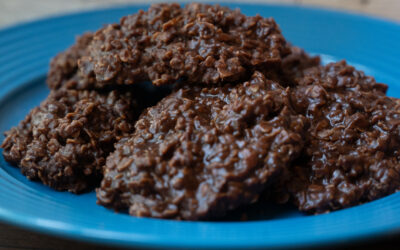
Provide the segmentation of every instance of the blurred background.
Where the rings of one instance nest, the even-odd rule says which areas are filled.
[[[64,13],[97,8],[134,3],[162,2],[163,1],[146,0],[148,1],[140,0],[66,0],[0,0],[0,27],[23,21],[28,21],[36,18]],[[288,4],[321,6],[329,8],[347,10],[368,14],[396,20],[400,23],[400,0],[279,0],[252,0],[248,1],[244,0],[239,1],[235,0],[211,1],[197,0],[197,2],[258,2]],[[176,2],[186,2],[177,0]]]

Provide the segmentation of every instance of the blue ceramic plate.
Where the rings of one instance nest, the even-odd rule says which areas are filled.
[[[400,192],[370,203],[324,215],[308,216],[301,214],[292,207],[265,206],[264,215],[256,220],[245,222],[235,221],[213,222],[185,222],[131,217],[124,214],[118,214],[97,205],[94,192],[81,195],[75,195],[65,192],[56,192],[38,183],[29,181],[0,157],[0,219],[6,222],[46,233],[74,239],[125,246],[176,247],[196,248],[201,247],[282,247],[330,244],[368,238],[400,231]],[[389,95],[400,97],[400,25],[363,16],[312,8],[271,5],[230,4],[229,7],[238,7],[247,15],[273,16],[280,25],[286,38],[294,44],[303,47],[309,52],[322,55],[325,62],[345,58],[352,64],[369,74],[375,76],[378,81],[390,84]],[[15,125],[36,105],[49,93],[44,81],[50,58],[73,43],[75,36],[89,30],[96,30],[104,24],[118,21],[120,17],[133,13],[149,6],[127,6],[116,8],[87,12],[45,19],[0,30],[0,133]]]

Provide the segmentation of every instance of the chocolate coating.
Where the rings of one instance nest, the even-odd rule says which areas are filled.
[[[373,78],[365,76],[363,72],[356,70],[342,61],[306,70],[303,77],[299,81],[299,85],[292,90],[291,98],[293,105],[298,112],[305,115],[310,120],[310,126],[306,134],[305,148],[301,158],[297,159],[292,169],[286,172],[286,187],[300,210],[315,213],[320,213],[351,206],[376,199],[394,192],[400,188],[400,166],[399,162],[400,136],[400,100],[384,96],[387,86],[376,82]]]
[[[282,55],[289,53],[286,43],[275,21],[271,18],[264,18],[260,16],[250,17],[245,16],[238,10],[234,10],[216,5],[211,5],[192,3],[182,8],[177,4],[154,4],[146,11],[142,11],[122,18],[120,23],[109,25],[96,32],[88,48],[88,55],[82,57],[79,61],[79,67],[82,84],[80,88],[102,88],[107,85],[126,84],[149,80],[156,85],[173,83],[182,78],[184,82],[208,84],[218,84],[222,82],[233,82],[243,79],[249,78],[256,68],[260,69],[267,68],[271,65],[278,65]]]
[[[6,132],[2,147],[4,156],[6,160],[20,167],[22,173],[30,179],[38,180],[51,187],[58,190],[66,190],[76,193],[84,191],[98,183],[102,176],[102,167],[108,154],[114,150],[113,144],[121,137],[132,132],[137,105],[130,92],[122,93],[115,91],[107,93],[100,93],[93,91],[86,91],[66,90],[62,89],[51,93],[38,107],[34,108],[20,124]]]
[[[104,176],[97,194],[99,204],[119,210],[128,209],[131,215],[138,216],[192,220],[205,220],[219,218],[231,210],[257,202],[262,192],[285,202],[292,200],[303,212],[322,213],[370,201],[400,190],[400,100],[385,96],[387,87],[342,61],[321,66],[319,57],[311,57],[299,48],[287,44],[274,20],[258,16],[248,17],[235,10],[220,6],[192,3],[182,8],[177,4],[154,4],[147,10],[122,18],[119,23],[108,25],[94,33],[87,33],[77,39],[76,43],[51,61],[47,82],[52,92],[43,103],[32,110],[20,124],[8,131],[2,145],[5,159],[18,166],[28,178],[38,180],[56,189],[78,193],[97,185]],[[170,89],[154,87],[174,83],[174,92],[163,98]],[[145,110],[137,122],[140,111],[152,105],[156,105]],[[153,82],[148,84],[137,84],[145,81]]]
[[[86,33],[76,39],[76,43],[69,48],[65,51],[60,53],[52,59],[50,63],[50,67],[47,78],[47,83],[50,89],[58,89],[62,87],[73,89],[84,89],[86,86],[82,86],[82,82],[78,80],[77,76],[78,66],[78,60],[83,56],[88,54],[87,48],[93,38],[93,33]]]
[[[222,87],[205,88],[190,86],[183,87],[143,113],[135,126],[137,132],[117,143],[115,152],[108,157],[101,186],[97,191],[98,203],[119,210],[128,208],[131,215],[151,217],[193,220],[204,219],[221,216],[227,211],[256,201],[261,191],[266,188],[270,179],[275,177],[297,157],[302,148],[305,117],[294,114],[288,105],[289,99],[287,91],[278,84],[267,80],[261,73],[256,72],[250,81],[233,86],[227,84]]]

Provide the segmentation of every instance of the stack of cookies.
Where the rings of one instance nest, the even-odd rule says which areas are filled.
[[[48,97],[17,126],[8,131],[2,145],[4,158],[20,168],[23,174],[57,190],[78,193],[96,189],[98,204],[138,216],[187,220],[208,220],[221,218],[229,211],[244,207],[263,199],[281,203],[291,202],[301,210],[310,213],[322,213],[367,202],[395,192],[400,188],[400,100],[385,96],[387,87],[342,61],[322,66],[318,57],[310,57],[302,49],[289,45],[273,19],[259,16],[250,17],[225,7],[193,3],[182,7],[177,4],[154,4],[147,10],[121,18],[120,23],[107,25],[94,33],[88,33],[78,38],[76,44],[55,57],[51,62],[47,82],[51,91]]]

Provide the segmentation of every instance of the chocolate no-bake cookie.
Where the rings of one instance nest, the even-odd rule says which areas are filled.
[[[66,190],[77,193],[83,191],[99,182],[102,175],[102,168],[109,153],[114,150],[114,144],[120,137],[125,136],[133,131],[133,123],[138,111],[135,99],[130,92],[121,93],[117,91],[106,93],[100,93],[93,91],[62,90],[52,91],[45,101],[31,111],[23,121],[17,126],[8,131],[1,147],[4,149],[3,154],[6,160],[19,166],[23,174],[30,179],[37,179],[56,190]]]
[[[303,78],[305,73],[311,71],[320,67],[320,60],[319,56],[311,56],[306,53],[303,49],[294,46],[290,46],[290,53],[286,55],[282,58],[281,66],[276,70],[270,70],[266,72],[270,78],[277,79],[281,85],[286,86],[297,86],[299,79]]]
[[[50,67],[47,78],[47,83],[50,89],[58,89],[62,87],[82,89],[86,86],[81,86],[80,82],[77,77],[78,64],[78,60],[83,56],[88,54],[87,48],[93,37],[93,33],[86,33],[76,39],[76,43],[65,51],[60,53],[50,61]]]
[[[82,86],[88,88],[94,87],[99,88],[112,84],[130,84],[150,79],[156,86],[171,83],[183,78],[184,82],[211,84],[218,84],[222,82],[232,82],[249,78],[255,69],[259,70],[278,65],[282,56],[290,52],[278,26],[272,18],[264,18],[260,16],[248,17],[238,11],[216,5],[209,5],[194,3],[181,8],[179,4],[154,4],[146,11],[140,11],[136,14],[123,17],[119,23],[106,26],[95,33],[93,39],[88,48],[88,55],[82,57],[79,61],[79,67]]]
[[[227,211],[256,201],[261,191],[266,188],[270,179],[275,177],[297,157],[302,148],[305,118],[295,114],[290,110],[288,92],[278,84],[268,80],[257,71],[249,81],[233,86],[227,84],[221,87],[206,88],[191,86],[186,86],[162,100],[155,106],[144,112],[136,124],[136,133],[116,143],[116,150],[108,157],[101,186],[97,191],[98,202],[103,205],[120,209],[128,208],[131,215],[151,217],[197,220],[220,216]]]
[[[294,85],[309,85],[315,83],[320,84],[330,90],[345,90],[343,91],[354,90],[373,91],[377,93],[385,94],[388,88],[387,84],[377,83],[373,77],[365,75],[364,71],[357,70],[352,66],[347,64],[345,60],[328,64],[324,66],[308,67],[300,67],[298,73],[296,73],[297,77],[295,81]],[[309,63],[307,59],[303,59],[304,63]],[[306,57],[302,56],[300,57],[304,58]]]
[[[308,118],[310,125],[307,131],[304,152],[291,169],[279,181],[285,181],[288,193],[292,195],[295,202],[302,211],[319,213],[342,208],[373,200],[392,193],[400,188],[400,100],[385,96],[386,85],[378,83],[371,77],[365,76],[363,72],[356,70],[343,61],[305,70],[303,77],[298,82],[298,86],[292,89],[292,103],[297,112],[304,115]]]
[[[99,204],[119,211],[126,210],[133,216],[194,220],[216,219],[237,208],[245,210],[262,195],[278,198],[280,202],[293,201],[302,212],[321,213],[347,207],[376,199],[400,189],[400,100],[386,96],[387,86],[377,82],[343,61],[322,66],[319,57],[311,57],[302,50],[287,43],[275,21],[271,18],[245,16],[239,11],[215,5],[193,3],[182,7],[177,4],[154,4],[149,9],[122,18],[119,23],[107,25],[94,33],[87,33],[77,39],[76,43],[51,61],[47,82],[51,90],[50,95],[17,126],[8,131],[1,146],[6,160],[20,168],[29,179],[38,180],[55,189],[80,193],[101,184],[96,190]]]

